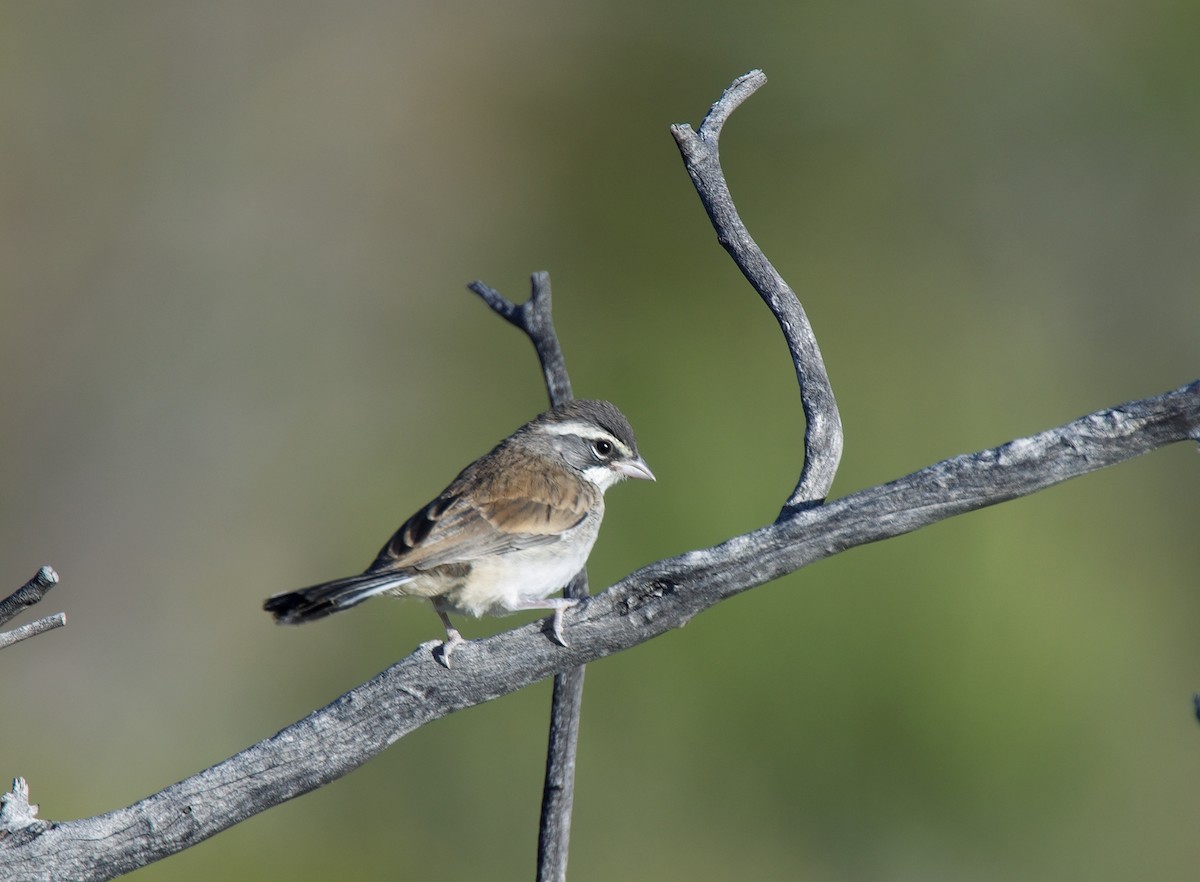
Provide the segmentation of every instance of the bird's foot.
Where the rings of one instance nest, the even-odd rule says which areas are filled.
[[[521,601],[507,608],[512,611],[523,610],[553,610],[553,615],[549,627],[549,633],[554,642],[564,647],[568,646],[563,634],[563,618],[565,611],[579,604],[580,600],[576,598],[561,598],[560,597]]]
[[[573,601],[568,605],[564,605],[556,608],[551,619],[550,632],[551,636],[556,643],[565,648],[568,644],[562,632],[564,612],[571,606],[573,606],[579,601]]]
[[[557,643],[564,648],[569,646],[563,634],[563,621],[565,612],[579,604],[580,600],[576,598],[553,598],[546,601],[547,605],[554,610],[549,629],[551,638]]]
[[[454,649],[467,642],[456,629],[451,628],[447,628],[447,639],[438,645],[433,650],[434,658],[447,669],[450,669],[450,656]]]

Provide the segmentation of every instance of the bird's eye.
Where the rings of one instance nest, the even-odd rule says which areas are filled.
[[[604,458],[609,456],[613,450],[613,445],[610,441],[603,439],[595,439],[592,444],[593,449],[597,456]]]

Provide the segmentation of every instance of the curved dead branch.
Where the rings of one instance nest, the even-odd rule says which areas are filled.
[[[813,331],[799,300],[750,235],[736,209],[720,165],[718,143],[722,127],[734,110],[767,81],[764,72],[756,69],[738,78],[711,108],[697,132],[686,124],[673,125],[671,129],[682,155],[686,169],[709,216],[720,242],[778,321],[794,363],[805,417],[804,462],[797,484],[779,516],[820,503],[829,492],[840,460],[843,444],[841,421],[828,374]]]

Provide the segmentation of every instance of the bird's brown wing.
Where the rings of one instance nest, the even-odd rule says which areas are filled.
[[[566,470],[542,468],[536,471],[509,469],[482,483],[468,470],[440,495],[411,517],[382,549],[368,572],[411,568],[421,570],[456,563],[467,563],[485,556],[558,542],[560,535],[585,520],[599,491],[590,484],[582,484]]]
[[[492,483],[478,506],[481,516],[496,529],[507,534],[535,536],[556,536],[578,525],[593,507],[600,492],[594,485],[583,481],[564,466],[523,472],[516,470],[508,472]]]

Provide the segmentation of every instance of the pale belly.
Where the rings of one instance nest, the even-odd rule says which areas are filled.
[[[450,611],[474,616],[506,614],[520,608],[523,601],[540,600],[561,589],[584,567],[593,542],[589,542],[574,553],[564,554],[559,543],[512,553],[485,561],[476,561],[465,585],[452,590],[445,595],[445,607]]]

